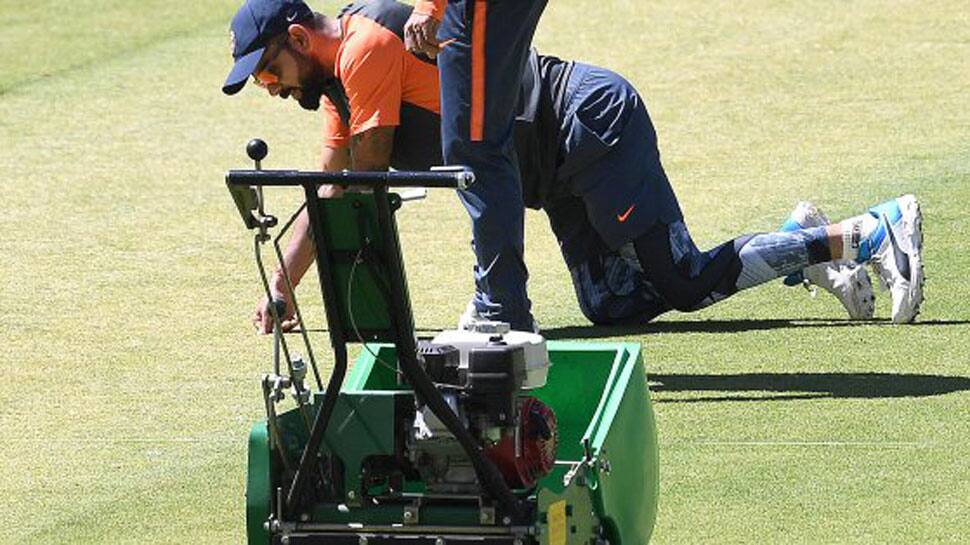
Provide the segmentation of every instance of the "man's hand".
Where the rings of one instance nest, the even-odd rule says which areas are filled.
[[[279,270],[273,274],[270,289],[274,300],[280,300],[285,302],[285,310],[280,317],[282,329],[284,332],[293,330],[298,324],[298,320],[295,317],[295,309],[290,298],[284,295],[285,291],[284,281]],[[267,334],[272,333],[274,324],[273,315],[269,307],[270,301],[264,296],[258,302],[252,317],[253,324],[259,334]]]
[[[413,53],[424,53],[430,58],[435,58],[440,50],[440,46],[436,36],[440,22],[430,15],[421,13],[414,11],[410,16],[404,27],[404,40],[407,50]]]
[[[321,185],[318,190],[318,197],[325,199],[330,199],[339,198],[343,195],[347,188],[345,186],[335,185],[331,185]]]
[[[264,296],[257,304],[252,319],[253,324],[256,329],[258,334],[270,334],[273,330],[273,316],[269,308],[269,302]],[[281,295],[277,296],[273,297],[286,301],[286,310],[281,318],[281,325],[284,332],[291,331],[298,325],[298,321],[294,316],[295,312],[292,303]]]

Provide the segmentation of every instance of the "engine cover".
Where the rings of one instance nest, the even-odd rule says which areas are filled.
[[[558,432],[556,418],[552,409],[535,397],[521,397],[518,401],[519,413],[518,426],[504,434],[501,440],[486,448],[485,455],[494,462],[512,488],[531,488],[553,469],[558,441]]]
[[[522,389],[530,389],[539,388],[545,385],[550,364],[545,339],[540,335],[528,332],[516,331],[509,331],[507,324],[500,323],[504,328],[494,332],[463,331],[455,330],[443,331],[434,338],[432,343],[438,345],[450,345],[458,349],[460,354],[460,361],[459,366],[461,370],[467,370],[471,351],[497,341],[501,342],[509,346],[521,346],[524,351],[524,362],[516,362],[520,366],[524,364],[524,369],[516,369],[516,375],[521,377],[521,372],[525,371],[525,378],[522,384]]]

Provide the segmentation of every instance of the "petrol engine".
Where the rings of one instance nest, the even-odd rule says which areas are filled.
[[[528,489],[553,469],[558,434],[555,415],[549,407],[536,397],[529,395],[529,391],[545,385],[549,362],[544,339],[540,335],[510,330],[505,323],[487,323],[473,331],[444,331],[431,341],[419,344],[419,356],[425,370],[451,408],[479,443],[483,453],[498,467],[511,489]],[[426,484],[428,493],[453,494],[479,494],[481,490],[473,467],[459,443],[430,409],[419,402],[407,439],[408,457]]]

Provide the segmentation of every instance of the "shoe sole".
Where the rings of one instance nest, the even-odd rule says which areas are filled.
[[[908,231],[904,233],[913,246],[910,251],[906,252],[910,271],[909,288],[907,292],[907,304],[905,308],[913,309],[906,316],[892,317],[895,323],[912,323],[920,313],[923,300],[923,289],[925,280],[923,268],[922,251],[922,216],[919,204],[913,195],[906,195],[897,199],[902,213],[902,220]]]
[[[875,307],[875,293],[869,275],[865,273],[865,269],[860,266],[862,273],[855,281],[855,294],[857,295],[854,299],[856,313],[846,308],[850,315],[850,319],[857,320],[869,320],[873,318]],[[857,296],[862,293],[868,293],[870,297],[868,300],[862,297]]]

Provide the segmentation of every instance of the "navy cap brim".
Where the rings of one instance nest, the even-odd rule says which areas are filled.
[[[235,94],[244,87],[248,79],[254,72],[266,48],[264,47],[255,50],[241,57],[236,61],[225,82],[222,89],[225,94],[230,95]]]

